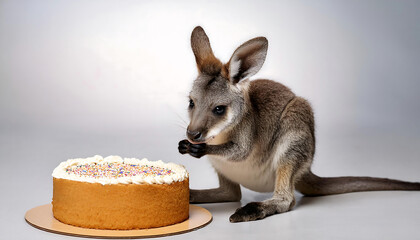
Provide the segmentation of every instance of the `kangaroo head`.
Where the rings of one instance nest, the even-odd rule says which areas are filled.
[[[261,68],[263,64],[267,53],[268,41],[263,37],[254,38],[244,43],[236,49],[228,63],[224,64],[215,57],[211,48],[209,40],[204,30],[198,26],[193,31],[191,37],[191,45],[196,61],[199,73],[193,84],[190,94],[189,107],[190,124],[187,129],[187,136],[192,143],[204,143],[209,141],[221,133],[230,129],[240,121],[247,108],[247,91],[249,83],[248,78],[257,73]]]

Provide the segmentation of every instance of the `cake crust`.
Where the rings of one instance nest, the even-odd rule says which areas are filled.
[[[182,181],[176,182],[169,184],[107,184],[93,183],[76,181],[58,178],[53,178],[53,199],[52,201],[54,217],[63,223],[86,228],[127,230],[132,229],[141,229],[159,227],[170,225],[181,222],[189,218],[189,179],[188,177]]]

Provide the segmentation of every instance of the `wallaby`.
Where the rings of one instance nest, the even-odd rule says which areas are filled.
[[[240,201],[241,197],[240,185],[257,192],[273,192],[272,198],[259,202],[251,202],[240,208],[230,217],[230,222],[240,222],[261,219],[271,215],[291,210],[295,203],[294,189],[307,196],[318,196],[363,191],[386,190],[420,190],[420,184],[382,178],[360,177],[338,177],[324,178],[311,173],[311,166],[315,150],[314,117],[310,104],[304,99],[295,95],[290,89],[280,83],[264,79],[249,81],[249,78],[260,70],[265,60],[269,41],[264,37],[257,37],[246,42],[237,48],[228,62],[224,64],[214,56],[209,40],[204,30],[198,26],[192,31],[191,44],[199,73],[193,84],[189,97],[189,112],[190,122],[187,128],[187,139],[179,142],[178,152],[198,158],[206,155],[218,174],[220,188],[190,191],[190,202],[200,203]]]

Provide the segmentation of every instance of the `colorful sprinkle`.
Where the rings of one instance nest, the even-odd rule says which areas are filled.
[[[67,174],[74,174],[78,176],[94,178],[110,178],[131,177],[140,175],[145,177],[148,176],[161,176],[173,174],[173,172],[169,169],[151,166],[145,165],[138,165],[119,163],[98,164],[94,163],[95,164],[89,164],[73,166],[65,169]]]

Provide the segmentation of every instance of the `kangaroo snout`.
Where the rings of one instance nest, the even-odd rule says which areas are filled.
[[[187,136],[189,140],[196,142],[200,142],[200,141],[202,137],[202,133],[201,131],[187,130]]]

